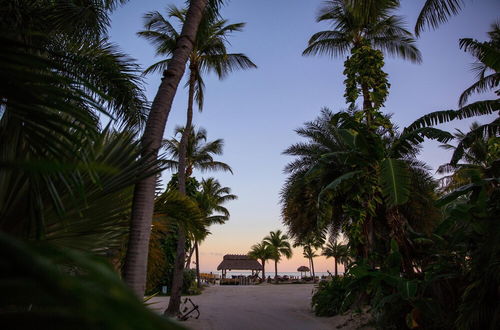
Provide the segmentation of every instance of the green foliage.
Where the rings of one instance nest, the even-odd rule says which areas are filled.
[[[383,106],[389,92],[390,85],[387,79],[387,74],[382,69],[384,65],[384,61],[382,52],[374,49],[367,45],[362,46],[351,49],[351,56],[344,62],[344,74],[346,78],[345,82],[346,90],[344,95],[348,103],[352,103],[353,107],[360,94],[368,98],[373,104],[373,109],[378,109]]]
[[[347,276],[343,276],[341,277],[334,277],[328,281],[323,281],[319,283],[316,292],[313,294],[311,304],[314,311],[317,316],[334,316],[339,315],[347,311],[348,307],[350,307],[349,300],[353,298],[347,296],[348,291],[347,289],[354,278]]]
[[[406,203],[408,200],[410,192],[409,185],[409,175],[404,161],[389,158],[385,158],[381,163],[381,168],[380,182],[387,205],[390,207]]]
[[[196,284],[196,271],[193,269],[184,269],[183,276],[182,293],[187,294],[194,294],[198,293],[197,287]]]
[[[3,327],[10,329],[66,329],[70,328],[75,329],[181,329],[181,327],[149,310],[124,284],[116,273],[105,260],[70,249],[54,247],[44,242],[27,244],[0,233],[0,251],[2,263],[0,263],[0,287],[2,291],[0,302],[0,321]]]

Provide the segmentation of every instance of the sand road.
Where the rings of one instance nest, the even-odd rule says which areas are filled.
[[[202,295],[191,297],[193,301],[200,306],[201,317],[197,320],[191,319],[182,324],[193,330],[245,330],[249,329],[256,330],[313,330],[336,329],[337,325],[345,323],[347,317],[323,318],[314,316],[310,306],[313,285],[304,284],[290,285],[273,285],[266,284],[255,286],[215,286],[205,289]],[[164,310],[168,302],[168,297],[153,298],[155,309]]]

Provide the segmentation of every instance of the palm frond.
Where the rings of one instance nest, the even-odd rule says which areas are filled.
[[[410,183],[408,171],[404,162],[396,159],[387,158],[382,161],[380,171],[380,180],[382,191],[388,205],[391,206],[401,205],[407,202],[410,192],[409,185]]]
[[[418,37],[425,28],[429,26],[433,29],[436,29],[439,25],[447,22],[450,17],[458,14],[461,10],[464,4],[463,0],[426,0],[426,1],[417,19],[415,27],[415,33]]]

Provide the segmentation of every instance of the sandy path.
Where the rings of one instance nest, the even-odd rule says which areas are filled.
[[[201,317],[197,320],[190,319],[182,324],[193,330],[228,330],[265,329],[279,330],[283,329],[290,330],[312,330],[335,329],[341,320],[334,318],[323,318],[315,317],[310,308],[311,294],[314,285],[302,284],[304,285],[270,285],[248,286],[216,286],[207,288],[202,295],[191,297],[194,303],[200,306]],[[168,302],[168,297],[153,298],[155,309],[164,310]]]

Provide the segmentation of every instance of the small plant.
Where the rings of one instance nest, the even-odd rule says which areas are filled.
[[[347,301],[348,286],[353,280],[349,277],[335,277],[330,281],[320,282],[317,290],[312,297],[312,306],[316,315],[319,316],[333,316],[341,314],[349,307],[345,302]]]

